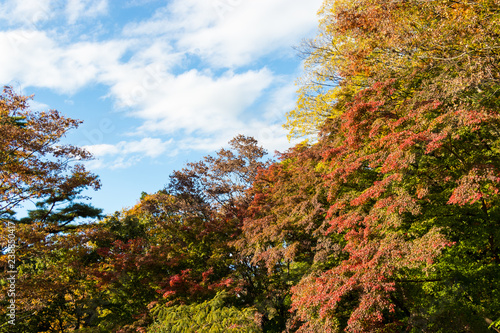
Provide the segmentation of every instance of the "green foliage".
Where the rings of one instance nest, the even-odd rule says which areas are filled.
[[[233,306],[225,306],[225,293],[218,293],[214,298],[199,304],[195,303],[190,305],[164,306],[157,306],[152,311],[157,321],[147,329],[149,333],[216,333],[220,332],[243,333],[261,332],[255,320],[255,309],[249,308],[239,309]]]
[[[498,319],[491,323],[489,327],[490,329],[494,329],[495,328],[500,329],[500,318],[498,318]]]

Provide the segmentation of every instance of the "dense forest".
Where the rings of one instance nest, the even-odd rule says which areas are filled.
[[[81,148],[60,143],[63,136],[80,124],[55,111],[34,112],[29,109],[29,99],[6,87],[0,98],[0,210],[2,242],[0,332],[431,332],[500,332],[500,0],[326,0],[319,13],[319,35],[298,48],[305,59],[305,75],[301,80],[295,109],[288,112],[286,125],[291,137],[305,140],[285,152],[270,157],[255,139],[241,135],[231,139],[229,147],[173,173],[157,193],[143,193],[135,206],[107,216],[81,197],[84,189],[100,187],[99,178],[82,165],[93,157]],[[29,200],[38,202],[25,218],[15,215],[16,207]]]

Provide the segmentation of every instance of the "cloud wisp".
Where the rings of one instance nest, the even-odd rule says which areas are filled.
[[[93,168],[102,168],[104,167],[112,169],[125,168],[134,164],[146,157],[155,158],[166,153],[168,149],[172,149],[173,140],[163,141],[158,138],[152,138],[148,137],[138,141],[122,141],[116,144],[99,144],[82,147],[91,153],[92,153],[95,159],[89,165]],[[107,157],[111,157],[110,161]]]

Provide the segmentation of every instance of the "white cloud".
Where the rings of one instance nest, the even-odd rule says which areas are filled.
[[[90,162],[89,167],[93,169],[104,168],[104,167],[114,169],[128,167],[138,162],[144,157],[156,158],[164,154],[172,155],[176,153],[171,147],[173,140],[163,141],[158,138],[152,138],[148,137],[138,141],[122,141],[116,144],[102,144],[82,146],[82,147],[91,153],[96,159]],[[172,149],[170,152],[168,148]]]
[[[266,94],[261,99],[262,107],[258,106],[254,106],[248,107],[235,116],[231,121],[231,125],[218,127],[213,125],[215,131],[204,136],[200,135],[202,131],[196,131],[196,137],[191,136],[187,136],[179,142],[179,147],[184,150],[214,151],[227,144],[227,141],[238,134],[242,134],[253,137],[258,140],[261,145],[270,149],[270,154],[274,153],[274,150],[284,151],[301,140],[289,142],[287,136],[288,132],[284,129],[282,125],[285,121],[285,113],[290,110],[295,106],[296,96],[296,87],[294,83],[294,75],[279,77],[273,76],[273,82],[270,87],[266,88]]]
[[[93,18],[98,16],[107,14],[108,10],[108,0],[68,0],[65,10],[66,12],[68,23],[73,24],[79,20],[85,18]]]
[[[253,137],[258,141],[259,145],[271,150],[268,152],[272,155],[276,149],[277,150],[282,152],[288,149],[293,144],[288,141],[286,136],[286,132],[280,124],[271,124],[261,121],[255,120],[245,124],[240,124],[240,126],[228,128],[223,131],[208,137],[187,136],[176,143],[180,151],[194,151],[208,152],[215,151],[223,147],[227,146],[228,141],[240,134]]]
[[[0,4],[0,18],[12,24],[20,24],[24,27],[30,29],[34,29],[41,23],[47,20],[52,16],[51,12],[52,12],[51,8],[54,0],[25,0],[21,1],[17,0],[8,0]]]
[[[282,123],[284,119],[286,113],[291,110],[295,107],[297,87],[295,83],[295,77],[287,76],[282,78],[276,79],[279,80],[278,88],[274,90],[267,103],[265,107],[265,111],[266,111],[263,115],[263,120],[271,123],[274,122],[278,122]]]
[[[116,144],[101,144],[84,146],[83,148],[89,151],[96,157],[102,157],[112,155],[120,155],[139,154],[154,158],[163,154],[172,142],[171,140],[165,142],[158,138],[151,138],[147,137],[139,141],[122,141]]]
[[[67,23],[73,24],[80,20],[85,19],[94,18],[107,14],[109,9],[108,0],[68,0],[64,1],[58,0],[7,0],[0,4],[0,18],[12,25],[16,25],[28,30],[39,30],[51,19],[63,14],[66,18]],[[65,3],[64,7],[61,6],[61,3]]]
[[[66,93],[72,93],[88,84],[105,80],[106,73],[117,68],[120,58],[129,46],[129,42],[123,41],[114,41],[95,43],[77,43],[67,46],[61,46],[43,31],[29,30],[12,30],[5,32],[0,32],[0,47],[3,51],[0,55],[0,63],[10,65],[0,67],[0,82],[6,82],[17,81],[26,86],[43,87],[51,88]]]
[[[125,35],[132,36],[155,36],[164,35],[172,39],[178,38],[187,33],[206,28],[220,20],[211,1],[187,0],[173,0],[166,6],[158,10],[152,18],[138,23],[131,23],[125,26],[123,30]]]
[[[255,0],[251,1],[237,0],[216,0],[210,1],[188,0],[175,0],[162,10],[158,11],[152,19],[139,23],[131,24],[124,29],[125,34],[134,36],[147,35],[157,36],[162,35],[175,41],[178,49],[195,53],[214,67],[234,67],[251,63],[260,57],[278,51],[292,53],[291,48],[299,36],[308,36],[317,25],[317,17],[315,12],[320,6],[323,0],[313,0],[309,1],[299,0]]]
[[[140,141],[136,141],[124,143],[123,150],[124,154],[140,153],[152,158],[157,157],[161,155],[166,151],[168,147],[173,141],[164,142],[160,139],[156,138],[157,139],[151,138],[145,138]]]
[[[177,76],[165,75],[158,86],[150,90],[145,89],[141,92],[132,90],[123,90],[115,89],[115,93],[119,98],[134,104],[136,110],[132,113],[135,117],[143,119],[145,123],[138,129],[142,132],[174,133],[180,131],[189,134],[195,133],[199,135],[213,134],[224,130],[242,125],[239,116],[260,97],[264,90],[270,86],[273,81],[273,75],[267,68],[257,71],[249,71],[239,74],[228,72],[219,77],[212,76],[210,72],[203,73],[196,70],[191,70]]]
[[[117,145],[107,144],[88,145],[81,148],[83,148],[90,152],[95,157],[100,157],[108,155],[115,155],[119,153],[120,152],[120,148],[118,148],[118,145],[126,143],[124,142]]]
[[[248,120],[262,117],[263,111],[267,110],[267,121],[275,122],[284,107],[289,104],[281,95],[287,95],[289,91],[279,90],[271,101],[274,107],[253,111],[257,114],[247,114],[254,103],[265,94],[269,94],[274,89],[277,82],[274,74],[267,68],[237,72],[226,70],[222,74],[207,70],[189,70],[176,75],[172,74],[172,68],[183,60],[184,55],[176,52],[167,44],[160,40],[144,48],[139,48],[136,40],[113,40],[105,42],[79,42],[65,46],[60,44],[42,31],[31,31],[18,30],[7,32],[0,32],[0,47],[7,52],[0,53],[0,62],[11,64],[0,68],[0,81],[9,82],[14,78],[24,86],[47,87],[64,93],[73,93],[90,84],[103,83],[110,87],[108,96],[113,97],[119,106],[125,107],[129,115],[141,120],[135,132],[141,135],[153,133],[170,135],[177,134],[201,136],[205,141],[211,136],[213,144],[223,144],[234,135],[248,131]],[[114,151],[110,146],[95,147],[97,154]],[[126,63],[121,60],[123,55],[130,50],[135,51]],[[208,144],[193,144],[185,143],[194,149]],[[153,152],[142,152],[149,156],[154,156]]]
[[[29,100],[29,106],[31,110],[36,111],[45,111],[50,109],[49,105],[33,100]]]
[[[188,34],[179,40],[179,45],[188,49],[199,49],[202,56],[213,65],[221,67],[228,66],[241,66],[252,62],[264,55],[275,52],[279,49],[286,53],[292,54],[292,47],[297,41],[298,36],[304,36],[317,26],[317,21],[315,13],[310,11],[312,6],[311,2],[317,2],[317,9],[322,1],[284,0],[256,0],[252,1],[240,1],[240,5],[228,10],[225,16],[214,26]]]

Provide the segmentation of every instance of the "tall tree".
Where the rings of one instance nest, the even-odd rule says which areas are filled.
[[[97,305],[91,305],[85,285],[85,276],[78,264],[85,264],[89,250],[86,235],[87,226],[80,226],[81,218],[98,218],[101,211],[87,204],[76,201],[82,191],[88,187],[98,189],[100,185],[97,176],[87,171],[81,163],[91,158],[91,154],[80,148],[59,143],[68,130],[77,128],[80,122],[60,115],[57,111],[35,112],[29,109],[29,97],[17,95],[9,87],[5,87],[0,97],[0,216],[2,240],[2,254],[12,254],[2,256],[0,262],[2,269],[2,284],[0,300],[3,306],[0,315],[4,320],[0,329],[10,332],[18,331],[57,332],[80,328],[92,317],[91,312]],[[19,220],[12,217],[12,210],[27,200],[38,201],[37,209],[30,212],[29,217]],[[8,324],[7,304],[15,298],[16,314],[15,325]],[[15,291],[8,288],[7,277],[15,279]]]
[[[324,219],[328,208],[327,191],[324,182],[321,161],[322,161],[320,145],[300,144],[279,156],[279,161],[262,170],[257,176],[250,191],[253,201],[249,207],[243,225],[243,234],[235,243],[241,256],[246,256],[253,267],[261,268],[259,273],[251,282],[249,291],[254,294],[256,305],[265,315],[263,319],[268,321],[268,331],[277,332],[293,328],[296,324],[296,319],[291,314],[291,286],[295,285],[305,275],[317,269],[330,267],[338,261],[337,256],[340,252],[339,237],[324,234],[329,226]],[[338,248],[338,254],[333,250]]]
[[[242,220],[250,200],[247,192],[259,167],[266,165],[262,158],[266,153],[253,138],[238,136],[230,142],[230,149],[222,149],[214,156],[207,156],[202,161],[188,164],[184,169],[173,173],[167,186],[162,190],[153,194],[144,193],[139,203],[132,208],[108,217],[101,222],[93,244],[100,259],[92,267],[92,273],[99,289],[103,291],[110,302],[104,306],[106,320],[124,332],[133,331],[148,324],[151,318],[148,314],[148,305],[165,307],[198,304],[213,298],[219,290],[235,290],[240,285],[238,272],[242,271],[243,265],[232,243],[241,233]],[[230,300],[239,306],[251,305],[237,301],[235,296]]]
[[[342,235],[346,242],[343,251],[347,258],[334,268],[312,273],[293,289],[293,307],[304,322],[301,332],[332,331],[370,332],[403,329],[441,332],[456,331],[465,332],[486,330],[490,322],[500,314],[496,300],[499,271],[498,195],[499,177],[499,72],[500,48],[498,36],[500,18],[499,1],[381,1],[377,0],[349,1],[325,1],[322,11],[321,34],[311,45],[308,67],[311,80],[304,86],[295,113],[290,113],[291,134],[322,129],[320,137],[329,203],[326,219],[330,225],[327,233]]]

